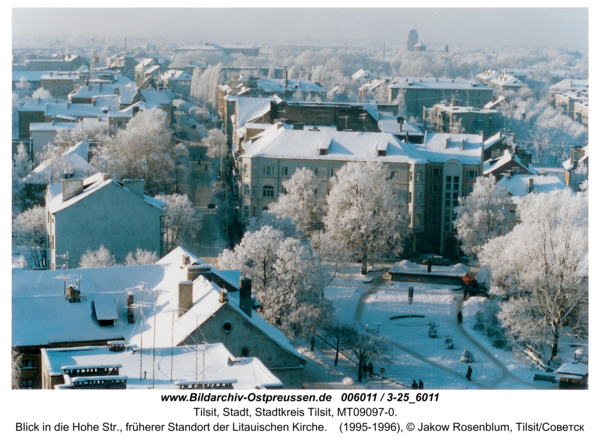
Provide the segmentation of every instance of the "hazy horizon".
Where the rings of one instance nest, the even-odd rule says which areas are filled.
[[[327,8],[285,9],[263,8],[252,9],[234,8],[209,9],[187,8],[12,8],[12,30],[13,44],[28,44],[50,40],[74,43],[86,38],[111,39],[144,39],[149,43],[169,43],[177,42],[191,44],[209,41],[222,44],[273,44],[361,46],[384,43],[390,47],[405,47],[409,30],[415,27],[421,41],[430,48],[440,48],[447,44],[456,49],[479,49],[509,47],[556,47],[588,53],[588,25],[589,17],[587,8],[507,8],[503,9],[465,8],[442,9],[438,8],[397,8],[341,9]]]

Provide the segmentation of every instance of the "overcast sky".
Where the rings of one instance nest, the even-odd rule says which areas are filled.
[[[364,45],[385,43],[390,46],[406,46],[408,30],[416,28],[423,43],[431,47],[448,45],[474,49],[505,46],[540,47],[555,46],[587,52],[588,30],[588,10],[584,8],[572,9],[385,9],[186,9],[61,9],[23,8],[13,10],[13,36],[17,42],[22,37],[41,37],[71,41],[77,37],[92,38],[112,36],[116,38],[145,37],[149,42],[180,41],[187,43],[202,42],[256,44],[282,43],[318,45]]]

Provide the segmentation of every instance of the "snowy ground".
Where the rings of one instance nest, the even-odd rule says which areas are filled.
[[[359,329],[376,329],[379,322],[379,333],[389,338],[393,361],[385,366],[385,376],[404,385],[410,385],[413,380],[423,380],[426,389],[557,389],[557,384],[533,381],[534,374],[543,372],[527,360],[516,357],[511,350],[500,350],[492,347],[487,338],[472,329],[475,313],[485,298],[473,298],[463,302],[462,293],[451,290],[456,286],[397,282],[391,282],[387,273],[376,272],[374,283],[366,285],[346,279],[339,279],[326,289],[326,296],[336,305],[338,321],[354,324]],[[306,345],[298,349],[313,361],[307,364],[305,388],[381,388],[381,380],[368,380],[366,384],[356,385],[356,366],[343,358],[339,367],[333,367],[335,352],[317,340],[317,347],[314,352],[309,352]],[[465,348],[469,348],[475,357],[475,362],[468,364],[459,361]],[[430,322],[438,324],[438,337],[432,339],[427,336]],[[444,339],[445,335],[452,335],[455,345],[453,350],[445,350]],[[414,298],[411,305],[408,301],[408,285],[414,287]],[[460,308],[465,319],[463,325],[458,325],[456,316]],[[467,364],[473,368],[472,383],[466,379]],[[400,315],[420,315],[425,316],[394,319],[389,318]],[[384,388],[393,388],[399,386],[386,382]],[[375,372],[381,367],[376,363]]]

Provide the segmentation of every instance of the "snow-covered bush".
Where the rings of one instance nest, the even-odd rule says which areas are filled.
[[[445,344],[445,349],[454,349],[454,344],[453,337],[450,335],[446,335],[444,342]]]
[[[434,322],[430,323],[429,322],[428,336],[431,338],[436,338],[438,334],[438,325]]]
[[[475,361],[475,359],[473,353],[467,348],[465,348],[462,354],[460,361],[466,363],[471,363]]]
[[[150,265],[155,263],[158,259],[155,252],[152,252],[138,248],[134,256],[132,252],[129,252],[126,256],[124,265],[128,266],[135,265]]]
[[[92,268],[113,266],[117,265],[114,257],[107,248],[102,245],[96,250],[91,250],[89,247],[86,251],[82,256],[79,263],[79,267],[84,268]]]

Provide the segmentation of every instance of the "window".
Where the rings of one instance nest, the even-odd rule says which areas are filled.
[[[473,179],[477,177],[477,171],[475,170],[467,170],[466,173],[466,178]]]
[[[440,202],[438,201],[434,201],[436,202],[430,202],[429,204],[429,208],[435,210],[439,210],[440,208]]]
[[[416,173],[416,181],[418,182],[422,181],[422,171],[421,173],[420,171]]]
[[[249,208],[248,206],[244,206],[244,217],[247,218],[249,217]]]
[[[431,193],[440,193],[440,185],[431,185],[430,192]]]
[[[328,177],[331,178],[335,176],[335,169],[331,168],[328,171]]]
[[[32,368],[33,366],[33,360],[22,360],[21,363],[21,368]]]
[[[245,195],[249,195],[250,191],[249,185],[248,184],[244,184],[243,187],[243,194]]]
[[[248,172],[248,164],[244,164],[243,167],[243,174],[247,174]]]
[[[391,171],[388,177],[388,180],[396,180],[398,176],[398,172],[395,171]]]
[[[21,383],[21,389],[33,389],[33,380],[22,380]]]
[[[417,195],[417,199],[416,201],[420,203],[421,201],[422,203],[422,192],[418,192]]]
[[[408,203],[411,203],[412,201],[412,193],[410,192],[408,192]]]
[[[468,187],[470,186],[466,187],[465,188],[465,195],[467,195],[473,192],[473,187]]]
[[[319,149],[319,155],[327,155],[327,149]]]
[[[256,187],[254,184],[252,187],[252,195],[255,196],[256,194]]]
[[[269,176],[273,175],[274,171],[274,166],[263,166],[263,175],[267,175]]]
[[[412,181],[413,177],[413,173],[411,172],[409,172],[409,181]]]
[[[269,185],[267,185],[263,187],[263,197],[266,198],[274,198],[274,187]]]
[[[256,207],[252,207],[252,216],[255,217],[256,217]]]
[[[287,166],[283,166],[282,169],[282,175],[284,176],[288,176],[288,168]]]
[[[242,357],[248,357],[250,353],[250,348],[245,346],[246,347],[242,347],[241,354]]]
[[[449,225],[445,225],[444,227],[444,231],[447,232],[451,231],[450,230],[450,226]]]
[[[440,177],[441,175],[441,169],[431,169],[431,177]]]
[[[435,226],[439,225],[439,219],[437,218],[431,218],[430,221],[430,225]]]
[[[282,184],[281,189],[281,193],[285,195],[286,193],[287,195],[287,191],[284,184]]]
[[[314,171],[314,175],[317,176],[318,176],[318,168],[314,168],[313,171]]]
[[[223,330],[226,334],[227,333],[231,332],[232,328],[232,324],[228,321],[223,324]]]
[[[421,217],[418,213],[415,217],[415,220],[414,225],[416,226],[420,226],[421,224]]]

